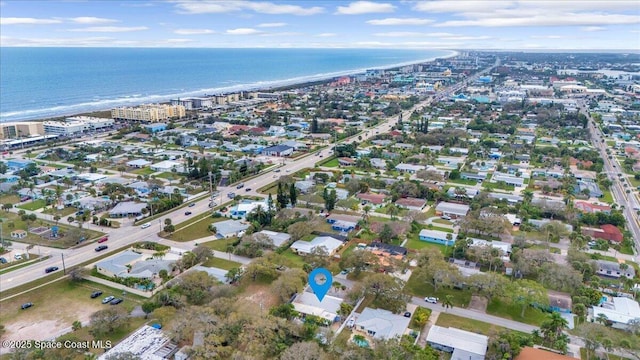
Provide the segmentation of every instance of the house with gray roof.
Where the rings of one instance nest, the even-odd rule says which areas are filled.
[[[267,230],[263,230],[257,233],[258,234],[262,234],[269,238],[273,243],[274,247],[279,247],[288,242],[291,238],[290,234],[285,233],[277,232]]]
[[[114,256],[101,261],[96,264],[96,268],[99,273],[109,277],[125,277],[129,270],[128,266],[133,266],[131,265],[143,258],[144,255],[130,250],[128,250]]]
[[[358,317],[355,323],[354,330],[368,335],[376,339],[387,340],[401,337],[404,333],[409,325],[411,319],[410,318],[395,314],[387,310],[381,309],[374,309],[366,307]]]
[[[311,253],[317,248],[324,248],[328,255],[331,256],[343,245],[343,242],[334,238],[330,236],[318,236],[311,241],[307,241],[299,240],[295,242],[291,245],[291,249],[295,252],[300,255],[306,255]]]
[[[142,215],[142,209],[147,207],[147,203],[123,202],[119,202],[113,209],[109,211],[109,217],[114,218],[119,218],[131,216],[136,217]]]
[[[249,228],[249,225],[236,220],[228,220],[224,221],[218,222],[212,224],[216,227],[216,236],[219,238],[229,238],[234,236],[238,236]]]
[[[597,268],[597,274],[609,277],[619,278],[624,276],[632,280],[635,276],[635,271],[634,267],[627,264],[627,267],[623,270],[620,263],[611,261],[601,260],[596,260]]]
[[[151,279],[155,278],[159,276],[160,271],[164,270],[169,273],[172,271],[175,261],[170,260],[152,259],[150,260],[138,261],[134,263],[128,273],[122,275],[119,277],[129,277],[143,279]]]
[[[436,215],[448,216],[453,219],[454,219],[466,216],[470,209],[468,205],[448,202],[443,202],[438,203],[435,209],[436,211]]]
[[[454,328],[449,328],[433,325],[430,329],[427,338],[427,344],[432,347],[438,350],[452,353],[451,359],[478,360],[484,360],[488,344],[488,337],[486,336]]]
[[[297,312],[308,315],[313,315],[322,318],[331,323],[334,322],[339,321],[340,317],[338,314],[340,306],[343,301],[341,298],[329,295],[325,295],[321,302],[316,295],[308,290],[296,295],[295,299],[293,300],[292,304]]]
[[[313,181],[304,180],[302,181],[296,181],[294,186],[297,189],[302,193],[304,194],[308,193],[313,190],[315,186],[315,182]]]

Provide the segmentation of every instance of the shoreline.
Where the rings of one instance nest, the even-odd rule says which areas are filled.
[[[131,98],[109,99],[105,101],[115,104],[109,107],[97,107],[94,109],[88,109],[91,105],[87,103],[76,104],[67,106],[74,107],[79,107],[84,106],[88,108],[85,110],[62,112],[49,116],[28,117],[4,120],[0,118],[0,123],[23,122],[38,122],[43,121],[56,120],[67,117],[80,116],[85,116],[89,114],[110,111],[113,107],[130,106],[137,106],[149,103],[165,103],[175,98],[186,97],[201,97],[224,93],[234,93],[246,91],[256,91],[261,92],[282,91],[285,89],[292,89],[301,88],[315,84],[321,84],[340,76],[351,76],[356,74],[360,74],[369,69],[382,70],[388,70],[401,67],[432,62],[438,59],[448,59],[458,56],[459,52],[455,50],[444,50],[451,52],[445,55],[431,58],[405,62],[394,64],[339,71],[323,74],[319,74],[297,77],[288,79],[267,81],[270,85],[265,84],[261,85],[243,84],[232,86],[188,91],[181,94],[159,95],[152,95],[148,98],[154,98],[150,101],[142,101]],[[23,110],[26,112],[39,110]]]

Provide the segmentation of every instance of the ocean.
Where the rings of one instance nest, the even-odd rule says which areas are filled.
[[[337,49],[250,49],[156,48],[16,48],[2,47],[0,51],[0,122],[39,119],[107,109],[118,106],[166,101],[172,98],[209,95],[225,92],[266,88],[329,78],[335,76],[355,73],[374,68],[385,68],[454,55],[454,51],[438,50]]]

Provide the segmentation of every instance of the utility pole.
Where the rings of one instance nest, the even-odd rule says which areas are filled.
[[[66,274],[66,269],[64,259],[64,255],[62,252],[61,254],[63,269],[63,274]]]

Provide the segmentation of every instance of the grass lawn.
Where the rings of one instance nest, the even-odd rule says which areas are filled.
[[[223,221],[228,219],[220,217],[221,218],[211,218],[207,213],[207,216],[195,222],[190,225],[179,230],[170,235],[164,234],[163,238],[164,237],[172,240],[181,242],[194,240],[214,235],[213,233],[209,231],[209,225],[212,223]],[[180,226],[176,226],[177,229]]]
[[[305,263],[304,258],[294,253],[291,249],[288,249],[280,254],[290,262],[291,263],[287,266],[302,268],[304,264]]]
[[[450,221],[442,219],[436,219],[432,220],[433,223],[449,225],[453,225],[454,224]]]
[[[436,248],[440,250],[444,254],[446,249],[447,248],[443,245],[432,243],[420,240],[418,234],[410,234],[409,238],[405,246],[409,249],[418,250],[426,248]],[[451,250],[449,248],[449,253]]]
[[[338,167],[339,165],[338,159],[336,158],[334,158],[327,161],[323,162],[322,161],[317,163],[319,166],[326,167]]]
[[[540,310],[532,307],[525,308],[524,317],[520,316],[522,310],[522,306],[518,304],[513,304],[505,300],[499,299],[494,299],[487,305],[487,313],[493,315],[533,325],[538,326],[545,320],[547,314]]]
[[[600,198],[600,201],[610,204],[614,204],[614,200],[612,194],[609,190],[604,190],[603,188],[603,196],[604,197]]]
[[[77,208],[73,207],[66,207],[62,210],[58,210],[54,208],[49,207],[47,208],[41,213],[53,215],[58,214],[60,215],[62,219],[66,219],[68,216],[73,215],[78,211]]]
[[[426,226],[425,228],[427,229],[440,231],[449,233],[453,233],[453,230],[449,228],[434,226]]]
[[[17,207],[19,208],[27,210],[34,211],[43,207],[46,206],[46,201],[43,199],[38,199],[19,206]]]
[[[516,330],[510,330],[496,325],[476,320],[466,318],[446,313],[440,313],[436,322],[436,325],[444,327],[452,327],[489,336],[505,330],[512,332]]]
[[[405,286],[405,292],[419,297],[434,296],[442,299],[449,295],[453,295],[453,306],[466,308],[470,302],[472,294],[470,290],[461,290],[450,288],[439,288],[438,291],[434,291],[433,286],[419,276],[414,273],[411,276]]]
[[[11,204],[15,204],[20,202],[20,197],[17,195],[10,195],[8,194],[1,197],[0,198],[0,202],[1,204],[5,204],[9,203]]]
[[[4,212],[0,217],[2,217],[3,221],[1,225],[3,234],[9,234],[14,230],[19,229],[26,230],[31,227],[50,227],[56,224],[55,223],[40,219],[33,222],[26,222],[21,220],[20,216],[14,213]],[[20,240],[21,242],[58,248],[67,248],[76,245],[76,242],[70,237],[64,236],[52,241],[34,234],[28,233],[27,237]],[[104,236],[104,233],[84,228],[82,230],[82,236],[89,240]],[[61,220],[58,224],[60,234],[66,234],[70,232],[76,232],[80,230],[76,226],[63,224]]]
[[[74,282],[68,279],[64,279],[30,292],[2,301],[1,306],[3,310],[0,316],[0,322],[6,326],[15,322],[30,322],[34,323],[52,321],[58,321],[70,325],[82,315],[88,316],[95,311],[103,309],[106,305],[101,304],[101,299],[109,295],[122,296],[122,287],[116,289],[88,281]],[[127,293],[124,302],[118,306],[130,311],[146,299]],[[102,290],[104,296],[94,299],[89,296],[93,290]],[[20,305],[26,302],[31,302],[35,305],[27,311],[21,310]]]
[[[224,238],[222,239],[205,242],[199,245],[202,245],[217,251],[226,252],[228,246],[233,244],[237,239],[235,237],[233,238]]]
[[[477,180],[463,179],[449,179],[448,178],[447,183],[457,184],[468,185],[476,185],[478,184]]]
[[[164,172],[155,176],[158,178],[162,178],[170,180],[177,180],[181,178],[181,177],[179,174],[171,172]]]
[[[209,267],[213,267],[226,270],[229,270],[233,268],[237,268],[241,266],[242,264],[232,261],[220,258],[213,257],[203,263],[203,266]]]
[[[153,170],[147,167],[139,169],[136,169],[128,172],[131,173],[139,175],[150,175],[155,173],[156,171]]]

